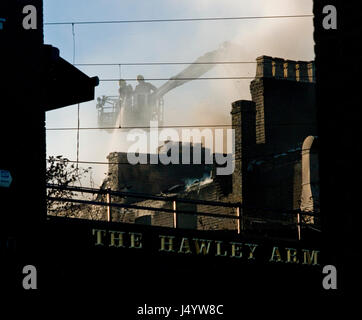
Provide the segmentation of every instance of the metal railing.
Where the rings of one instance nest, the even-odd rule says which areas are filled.
[[[107,208],[107,221],[112,222],[112,208],[120,208],[160,212],[171,213],[173,216],[173,227],[178,229],[178,215],[180,214],[201,216],[222,219],[227,219],[236,220],[236,229],[239,235],[243,227],[243,218],[241,214],[241,203],[235,203],[212,201],[180,198],[173,196],[169,196],[153,195],[141,193],[115,191],[108,189],[97,189],[81,187],[52,185],[48,184],[46,188],[51,189],[62,190],[92,194],[105,195],[106,201],[102,201],[79,199],[48,196],[47,199],[51,201],[57,201],[92,205],[99,206],[103,206]],[[172,204],[172,209],[147,206],[137,204],[121,203],[111,202],[112,195],[121,198],[132,198],[146,200],[151,200],[169,202]],[[189,210],[183,210],[177,209],[177,203],[185,203],[189,204],[211,206],[229,208],[233,209],[235,215]]]
[[[317,217],[316,213],[312,212],[307,212],[299,210],[290,210],[270,208],[244,207],[241,203],[237,203],[191,199],[182,198],[175,196],[154,195],[142,193],[115,191],[108,189],[99,189],[71,186],[63,186],[48,184],[46,189],[63,190],[91,194],[103,195],[106,201],[98,200],[76,199],[68,197],[50,196],[46,197],[49,201],[60,202],[65,202],[83,204],[106,207],[107,217],[107,222],[113,222],[112,208],[119,208],[160,212],[168,213],[172,214],[172,228],[178,228],[179,215],[187,215],[200,216],[221,219],[228,219],[236,221],[236,230],[239,235],[245,228],[246,221],[260,220],[254,217],[246,217],[243,210],[253,210],[270,212],[287,215],[291,215],[295,217],[297,221],[292,225],[296,226],[297,232],[297,239],[301,241],[301,227],[306,226],[316,231],[321,231],[316,228],[302,222],[301,216]],[[231,209],[234,214],[215,213],[193,210],[181,210],[177,208],[180,203],[226,208]],[[170,208],[141,205],[139,203],[146,200],[161,201],[170,203]],[[132,203],[121,203],[112,201],[112,197],[116,197],[124,199],[130,198],[139,199],[138,205],[136,201]],[[261,220],[272,223],[274,221],[263,217]]]

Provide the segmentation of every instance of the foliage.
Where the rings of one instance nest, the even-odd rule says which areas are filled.
[[[48,160],[48,164],[46,172],[46,183],[62,187],[59,189],[47,188],[47,197],[53,197],[67,199],[72,199],[76,193],[65,188],[72,186],[77,182],[81,185],[81,179],[85,177],[89,172],[91,168],[83,169],[85,168],[77,168],[74,163],[70,163],[69,159],[59,156],[50,156]],[[57,201],[47,199],[47,206],[48,214],[55,215],[74,216],[77,211],[79,211],[79,205],[71,202]]]

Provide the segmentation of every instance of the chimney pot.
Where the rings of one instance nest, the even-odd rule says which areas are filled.
[[[295,81],[296,79],[296,62],[291,60],[286,60],[284,63],[284,77],[289,80]]]
[[[297,76],[297,81],[302,82],[309,82],[308,69],[308,63],[304,61],[298,61],[297,64],[296,72]]]
[[[272,70],[273,76],[277,79],[284,79],[284,59],[278,58],[274,58],[274,59],[272,62]]]
[[[267,77],[271,77],[273,76],[272,67],[272,57],[266,56],[261,56],[256,59],[257,63],[257,65],[256,78]]]
[[[312,62],[308,63],[308,70],[309,82],[315,82],[315,63],[314,61],[310,61]]]

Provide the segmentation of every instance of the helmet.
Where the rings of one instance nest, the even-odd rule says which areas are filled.
[[[137,77],[137,81],[144,81],[144,77],[142,75],[138,75]]]

